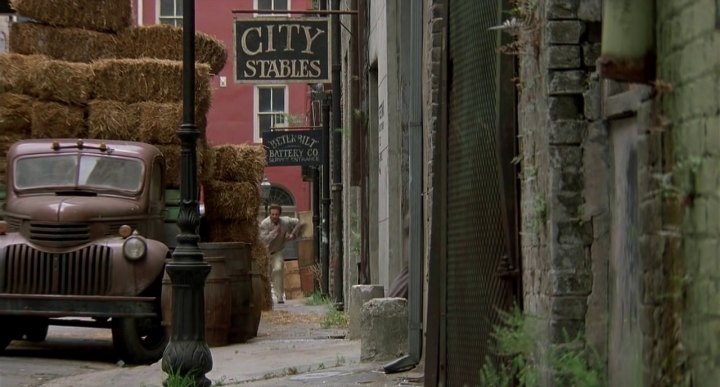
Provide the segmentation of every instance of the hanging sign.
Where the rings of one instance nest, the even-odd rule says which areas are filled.
[[[234,27],[236,60],[235,65],[235,82],[259,83],[280,82],[324,83],[330,81],[330,23],[328,18],[261,18],[235,20]]]
[[[270,131],[262,133],[262,139],[266,154],[266,166],[288,166],[290,165],[312,166],[321,164],[322,150],[322,130],[294,130],[292,131]]]

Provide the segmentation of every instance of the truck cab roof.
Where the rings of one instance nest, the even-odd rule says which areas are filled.
[[[107,154],[112,155],[138,158],[144,161],[146,164],[153,161],[157,156],[162,154],[158,148],[152,145],[145,143],[128,141],[112,140],[84,139],[30,139],[16,142],[10,148],[7,153],[7,159],[12,160],[17,157],[26,155],[55,153],[59,154],[76,153],[80,152],[92,154]]]

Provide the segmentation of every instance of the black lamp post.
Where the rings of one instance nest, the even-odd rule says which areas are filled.
[[[174,374],[193,379],[194,386],[205,387],[210,386],[211,381],[204,375],[212,369],[212,356],[205,340],[204,301],[204,292],[205,280],[211,268],[204,260],[203,254],[198,245],[200,238],[196,231],[200,222],[198,198],[196,145],[199,134],[195,121],[195,0],[183,0],[184,15],[183,20],[183,122],[177,132],[181,142],[181,207],[177,222],[180,232],[177,236],[178,243],[166,268],[172,284],[172,313],[170,342],[165,350],[162,361],[162,369],[169,375]],[[167,379],[163,385],[169,384]]]
[[[265,215],[267,218],[268,214],[268,210],[269,200],[270,196],[271,184],[268,179],[267,176],[263,176],[263,179],[260,185],[261,191],[261,196],[263,200],[265,212]]]

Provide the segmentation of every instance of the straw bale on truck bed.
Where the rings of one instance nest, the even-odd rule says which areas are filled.
[[[167,25],[159,24],[147,26],[132,27],[123,31],[118,34],[118,57],[129,58],[151,58],[181,61],[183,57],[183,28]],[[196,61],[209,64],[211,73],[216,74],[224,67],[227,59],[227,52],[222,42],[207,34],[200,32],[195,33]]]
[[[93,68],[95,75],[95,94],[97,99],[113,100],[130,103],[150,101],[159,102],[182,102],[182,62],[178,61],[151,59],[107,59],[93,63]],[[209,109],[211,96],[209,73],[209,66],[202,64],[196,64],[196,87],[195,92],[198,115],[204,116]]]
[[[182,103],[139,102],[130,104],[112,100],[96,100],[89,101],[88,131],[91,138],[124,140],[131,141],[139,141],[157,145],[180,145],[180,141],[177,135],[177,131],[182,123]],[[198,116],[196,125],[203,139],[206,123],[206,116]]]
[[[220,220],[255,220],[257,215],[258,208],[261,202],[257,184],[246,182],[225,182],[214,180],[209,180],[204,187],[206,213],[209,221]]]
[[[0,159],[4,162],[0,162],[0,183],[5,183],[6,179],[6,164],[5,160],[6,154],[12,144],[17,141],[24,139],[26,136],[18,134],[12,134],[4,132],[0,132]]]
[[[213,147],[214,157],[216,158],[213,178],[220,181],[235,182],[248,182],[256,184],[261,181],[266,163],[265,151],[262,145],[240,144],[227,144]]]
[[[139,119],[138,127],[140,140],[148,143],[160,145],[180,145],[180,140],[177,135],[177,131],[180,127],[183,121],[183,106],[181,102],[175,103],[162,103],[149,101],[133,104],[136,108]],[[200,132],[200,136],[204,137],[205,129],[207,125],[206,115],[196,112],[196,127]]]
[[[45,55],[54,59],[75,62],[91,62],[98,59],[111,58],[116,57],[116,35],[112,34],[74,28],[55,27],[33,23],[12,23],[9,41],[9,48],[11,52],[20,54],[31,55],[36,54]]]
[[[209,242],[216,242],[231,241],[238,242],[253,243],[256,241],[258,234],[258,225],[256,219],[250,220],[215,220],[207,223]]]
[[[130,27],[132,20],[132,8],[130,0],[11,0],[12,6],[19,14],[50,25],[62,27],[71,27],[99,31],[110,31],[115,32]]]
[[[25,55],[13,53],[2,53],[0,56],[0,93],[7,92],[22,94],[27,93],[30,86],[27,75],[27,69],[34,63],[40,61],[47,60],[47,57],[38,55]]]
[[[92,93],[93,77],[92,67],[88,64],[54,60],[32,60],[27,68],[27,76],[29,84],[29,89],[28,93],[43,100],[55,101],[69,104],[86,105]]]
[[[88,117],[87,121],[89,137],[97,139],[110,139],[132,141],[140,141],[138,128],[139,122],[136,106],[122,102],[105,100],[92,100],[88,105]]]
[[[29,136],[31,125],[31,109],[33,98],[25,95],[12,93],[0,93],[0,134],[7,135],[15,135],[25,137]]]
[[[85,119],[85,109],[81,107],[63,104],[55,102],[36,101],[32,103],[31,112],[31,138],[86,138],[88,134]]]
[[[180,188],[181,159],[181,147],[174,145],[154,145],[163,153],[166,164],[166,188]],[[204,141],[197,141],[196,152],[197,177],[198,185],[205,180],[205,176],[210,172],[206,172],[208,168],[205,158],[207,146]]]

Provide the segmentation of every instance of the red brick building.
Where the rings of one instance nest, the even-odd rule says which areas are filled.
[[[271,9],[280,10],[305,10],[311,7],[312,0],[196,0],[196,30],[210,35],[225,43],[228,55],[227,63],[220,73],[214,76],[212,106],[208,116],[207,139],[213,145],[225,144],[260,143],[260,132],[272,126],[277,127],[292,125],[310,125],[313,118],[310,95],[310,88],[307,84],[297,83],[280,84],[276,83],[261,84],[241,83],[235,81],[234,19],[241,18],[279,16],[283,15],[233,14],[233,10]],[[310,211],[311,184],[302,180],[300,166],[266,168],[266,175],[273,186],[270,200],[282,203],[288,211]],[[182,0],[133,0],[134,16],[137,25],[170,24],[182,26]]]

